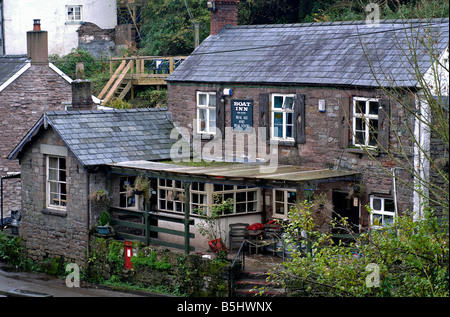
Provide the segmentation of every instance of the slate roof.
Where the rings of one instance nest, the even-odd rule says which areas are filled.
[[[170,159],[170,149],[177,140],[170,139],[170,133],[174,127],[167,117],[167,108],[147,108],[145,109],[117,110],[53,111],[45,114],[34,126],[10,154],[9,159],[17,158],[24,146],[28,142],[39,132],[40,128],[47,124],[52,127],[80,162],[84,166],[103,165],[103,164],[137,160],[165,160]]]
[[[395,79],[395,85],[383,79],[380,84],[387,86],[399,86],[408,87],[415,86],[417,82],[411,74],[412,68],[409,62],[410,54],[405,54],[405,39],[411,39],[410,32],[414,35],[416,31],[422,32],[427,26],[431,26],[438,39],[437,50],[441,54],[448,45],[449,29],[449,18],[430,20],[430,25],[421,20],[381,20],[378,26],[369,26],[363,21],[294,24],[288,25],[266,25],[228,26],[217,35],[210,35],[166,80],[170,82],[231,83],[286,84],[372,86],[379,86],[371,73],[365,52],[369,52],[377,79],[382,79],[389,77]],[[419,45],[417,50],[419,70],[424,73],[430,66],[428,53]],[[363,50],[361,43],[368,49]]]
[[[4,55],[0,57],[0,91],[2,90],[1,87],[18,72],[28,64],[28,60],[26,55]]]

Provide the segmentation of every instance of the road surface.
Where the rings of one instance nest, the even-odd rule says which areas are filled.
[[[8,295],[12,293],[36,293],[48,295],[55,297],[136,297],[143,296],[125,292],[119,292],[107,289],[92,287],[67,287],[64,279],[57,278],[43,273],[21,272],[12,271],[8,266],[0,262],[0,296]]]

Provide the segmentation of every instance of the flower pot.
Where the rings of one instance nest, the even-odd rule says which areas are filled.
[[[108,226],[97,226],[98,234],[103,235],[109,235],[110,233],[110,227]]]

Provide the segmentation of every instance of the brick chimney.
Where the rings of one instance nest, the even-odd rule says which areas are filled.
[[[40,20],[38,19],[34,19],[33,31],[27,31],[27,55],[30,60],[32,64],[48,64],[48,31],[41,31]]]
[[[227,25],[238,26],[238,8],[239,0],[213,0],[207,2],[208,8],[211,12],[210,17],[210,34],[213,35],[218,34],[221,29]]]

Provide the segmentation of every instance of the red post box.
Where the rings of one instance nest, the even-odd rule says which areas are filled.
[[[124,245],[125,247],[125,268],[127,269],[131,269],[133,268],[132,264],[131,259],[133,255],[132,242],[130,241],[125,241]]]

